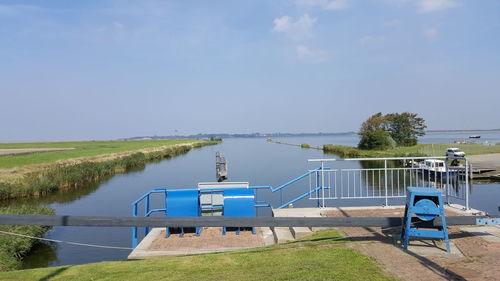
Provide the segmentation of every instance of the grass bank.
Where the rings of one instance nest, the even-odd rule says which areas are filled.
[[[22,258],[32,247],[37,241],[32,239],[7,235],[0,233],[0,271],[13,270],[21,268]],[[17,233],[36,237],[43,236],[49,228],[42,226],[18,226],[0,225],[0,230],[3,231]],[[54,214],[53,209],[47,208],[41,208],[30,206],[19,206],[17,207],[0,207],[0,213],[7,214],[39,214],[50,215]]]
[[[196,142],[200,142],[199,140],[181,139],[174,139],[172,140],[149,140],[127,141],[91,141],[69,142],[50,142],[28,143],[0,143],[0,149],[19,149],[42,148],[56,148],[69,149],[71,150],[30,153],[19,155],[10,155],[0,156],[0,169],[6,169],[17,168],[41,164],[49,164],[70,159],[85,157],[92,157],[120,153],[139,150],[155,149],[160,147],[191,143]]]
[[[444,156],[446,148],[455,147],[462,149],[467,155],[473,155],[495,153],[500,153],[500,145],[468,144],[453,144],[439,143],[437,144],[420,144],[409,147],[401,147],[393,149],[383,150],[363,150],[353,147],[328,144],[323,146],[324,153],[330,153],[335,154],[343,158],[360,158],[365,157],[369,158],[378,157],[401,157],[434,156]]]
[[[139,261],[107,262],[73,266],[67,266],[6,272],[0,273],[0,280],[149,280],[285,280],[395,280],[383,274],[380,268],[372,259],[361,254],[353,249],[345,247],[342,242],[331,240],[340,236],[337,232],[330,230],[317,233],[300,241],[266,248],[221,253],[161,258]]]
[[[128,151],[120,153],[108,153],[110,148],[101,148],[97,150],[105,154],[98,155],[95,148],[89,153],[81,146],[82,152],[73,155],[91,154],[97,157],[91,158],[79,158],[75,160],[67,158],[61,163],[55,163],[22,172],[20,176],[0,178],[0,200],[10,199],[24,197],[39,196],[62,189],[75,188],[88,183],[97,181],[107,176],[118,173],[122,173],[133,167],[143,165],[150,161],[173,157],[183,154],[194,148],[219,143],[216,141],[184,141],[169,140],[170,145],[165,145],[165,142],[161,141],[157,142],[155,149],[143,150],[140,152]],[[32,156],[38,159],[38,164],[41,159],[46,159],[50,163],[55,159],[61,159],[62,156],[46,155],[49,153],[41,153],[37,156]],[[135,141],[132,146],[125,142],[119,142],[129,148],[137,148],[141,141]],[[14,155],[12,156],[3,156],[13,159],[20,158],[22,163],[26,160],[25,155]],[[144,144],[146,148],[151,148],[152,142],[147,140]],[[67,150],[52,153],[63,153],[65,158]],[[111,149],[116,152],[116,147]],[[120,146],[120,150],[125,149]]]

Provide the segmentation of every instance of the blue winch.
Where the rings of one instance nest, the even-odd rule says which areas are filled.
[[[407,191],[407,195],[403,225],[401,238],[404,248],[407,249],[410,237],[422,237],[440,239],[444,239],[446,244],[447,251],[450,252],[450,248],[446,223],[446,219],[444,213],[444,206],[441,192],[434,188],[414,187],[408,187]],[[441,217],[442,226],[435,226],[433,222],[437,217]]]

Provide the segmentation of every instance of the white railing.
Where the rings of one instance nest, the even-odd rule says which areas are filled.
[[[389,205],[389,199],[406,197],[407,186],[434,187],[443,192],[446,202],[450,203],[452,198],[462,200],[467,209],[469,208],[469,164],[466,158],[436,157],[395,157],[391,158],[373,158],[351,159],[311,159],[310,162],[321,162],[321,169],[310,170],[309,183],[310,199],[321,201],[321,206],[325,207],[325,200],[342,199],[384,199],[385,205]],[[443,168],[427,169],[418,162],[429,159],[442,160],[446,163]],[[325,168],[324,162],[328,161],[330,166],[341,166],[347,162],[360,161],[361,168]],[[452,166],[450,162],[454,160],[462,162],[461,166]]]

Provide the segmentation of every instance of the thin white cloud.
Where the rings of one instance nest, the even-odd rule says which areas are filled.
[[[458,5],[454,0],[418,0],[417,3],[418,11],[424,13],[429,12],[433,12],[442,10],[455,7]]]
[[[296,4],[299,5],[312,6],[316,6],[321,8],[325,10],[341,10],[349,8],[351,0],[296,0]]]
[[[460,3],[455,0],[378,0],[379,2],[383,2],[391,5],[400,6],[408,4],[411,4],[416,6],[418,12],[423,13],[435,12],[455,7],[460,6]]]
[[[313,33],[312,29],[317,19],[309,16],[310,15],[306,14],[301,16],[298,20],[294,22],[290,16],[285,16],[278,18],[274,19],[274,23],[273,32],[283,32],[289,37],[295,40],[300,40],[306,38],[312,37]]]
[[[314,63],[320,63],[325,61],[326,59],[326,54],[324,51],[317,49],[312,49],[304,45],[297,45],[296,48],[296,54],[299,59],[305,62]]]
[[[439,30],[437,28],[431,27],[425,27],[424,26],[423,31],[424,36],[430,39],[435,39],[437,38],[439,34]]]
[[[42,9],[36,6],[30,5],[14,5],[0,4],[0,15],[13,16],[20,15],[29,12],[37,12],[42,11]]]
[[[361,37],[359,40],[361,44],[366,46],[376,44],[376,43],[384,40],[385,38],[384,36],[376,35],[368,35]]]
[[[400,25],[401,21],[398,19],[394,19],[386,21],[382,24],[386,27],[395,27]]]

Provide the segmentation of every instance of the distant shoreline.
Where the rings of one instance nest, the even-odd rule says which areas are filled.
[[[292,137],[322,136],[330,136],[353,135],[358,133],[350,130],[349,132],[337,132],[325,133],[321,132],[317,133],[258,133],[236,134],[223,133],[217,134],[201,134],[181,136],[182,135],[162,136],[139,136],[119,139],[122,140],[145,140],[168,139],[199,139],[222,138],[269,138]],[[432,130],[424,131],[427,133],[455,133],[478,132],[500,132],[500,129],[471,129],[467,130]]]

